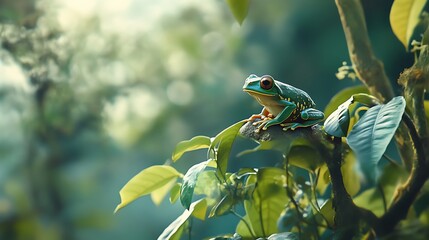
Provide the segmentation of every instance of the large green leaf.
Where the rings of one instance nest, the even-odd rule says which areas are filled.
[[[175,149],[172,155],[172,158],[173,162],[177,161],[185,152],[192,151],[200,149],[207,148],[210,146],[211,142],[210,138],[205,136],[196,136],[189,140],[184,141],[180,142],[176,145]]]
[[[228,161],[233,143],[241,127],[247,120],[243,120],[243,121],[238,122],[225,129],[214,138],[210,146],[211,151],[212,150],[217,149],[217,158],[216,156],[217,167],[221,174],[223,175],[225,174],[227,169]]]
[[[371,188],[361,193],[353,198],[354,203],[358,206],[365,208],[372,211],[375,215],[380,216],[384,213],[384,209],[389,208],[394,198],[394,195],[397,191],[398,186],[402,185],[407,179],[409,174],[404,168],[397,164],[389,163],[384,167],[379,180],[378,186],[374,188]],[[383,201],[386,201],[385,206]]]
[[[356,158],[354,154],[352,153],[347,153],[344,158],[344,163],[341,167],[341,170],[343,178],[344,185],[349,195],[352,196],[356,195],[359,192],[360,188],[360,182],[359,173],[356,169]]]
[[[257,173],[256,177],[253,175],[249,177],[248,184],[252,184],[255,180],[257,182],[257,186],[252,196],[252,200],[245,200],[244,203],[245,209],[250,221],[249,221],[252,228],[257,237],[267,237],[270,235],[278,232],[277,225],[277,221],[279,218],[282,211],[289,200],[284,187],[286,184],[286,177],[284,169],[274,168],[261,168]]]
[[[206,199],[202,199],[195,202],[198,204],[196,204],[192,213],[192,217],[193,216],[198,219],[203,220],[205,220],[206,216],[206,214],[208,206]]]
[[[252,149],[244,150],[237,155],[240,157],[246,154],[250,154],[259,151],[268,150],[272,150],[280,152],[287,157],[288,163],[295,166],[300,167],[307,170],[312,171],[321,166],[324,162],[322,158],[318,149],[307,139],[301,135],[299,135],[295,132],[291,132],[290,134],[284,135],[279,139],[267,141],[263,141],[259,143],[259,145]]]
[[[161,165],[157,165],[145,169],[132,178],[120,191],[121,203],[116,207],[115,212],[124,207],[136,199],[140,197],[148,194],[172,181],[182,175],[176,169],[170,166]]]
[[[343,103],[349,99],[352,95],[360,93],[364,93],[368,94],[369,93],[367,88],[363,85],[358,85],[360,86],[355,86],[346,88],[337,93],[334,97],[332,97],[330,101],[327,105],[324,111],[325,115],[325,116],[329,116],[331,114]]]
[[[190,168],[185,175],[183,179],[183,183],[181,187],[180,196],[180,200],[183,206],[187,209],[189,209],[190,205],[191,204],[194,191],[197,182],[198,176],[199,176],[201,172],[203,172],[207,165],[210,160],[208,160],[195,165]]]
[[[174,186],[176,183],[176,179],[172,179],[171,181],[160,188],[159,188],[155,190],[151,193],[151,198],[153,202],[157,205],[159,205],[165,197],[170,191]]]
[[[328,225],[332,227],[335,226],[334,218],[335,216],[335,211],[333,207],[333,201],[331,198],[329,199],[323,203],[322,207],[321,205],[320,213],[326,221],[328,224]]]
[[[235,202],[233,196],[229,195],[226,195],[212,208],[210,212],[209,217],[220,216],[221,216],[231,212],[230,211],[234,205]]]
[[[201,194],[206,195],[206,199],[209,205],[213,205],[220,196],[219,180],[216,176],[216,171],[214,170],[208,170],[204,171],[198,176],[197,183],[194,190],[194,194]]]
[[[291,231],[297,224],[301,224],[300,221],[300,219],[297,212],[295,208],[286,207],[281,214],[277,222],[278,231],[287,232]]]
[[[384,209],[381,192],[374,188],[370,188],[361,193],[353,199],[354,203],[358,206],[369,210],[373,212],[375,215],[380,216],[384,213]]]
[[[158,240],[180,240],[182,234],[188,222],[189,217],[197,210],[195,209],[204,209],[204,205],[206,205],[205,199],[201,199],[191,204],[189,210],[186,210],[164,230],[158,238]]]
[[[226,0],[233,15],[238,23],[241,25],[244,20],[246,17],[248,12],[250,1],[251,0]]]
[[[181,183],[177,183],[171,188],[170,193],[170,198],[169,196],[170,203],[175,203],[179,197],[180,195]]]
[[[240,221],[239,222],[236,227],[236,233],[238,233],[244,239],[253,239],[253,234],[254,236],[253,230],[248,228],[248,224],[247,226],[244,221],[245,221],[248,223],[250,223],[250,220],[248,215],[246,215],[242,218],[245,219]],[[253,232],[250,232],[251,231]]]
[[[317,148],[314,147],[309,144],[307,145],[300,145],[292,146],[287,156],[288,163],[294,166],[300,167],[309,171],[314,171],[318,168],[324,163],[321,155]]]
[[[422,11],[427,1],[428,0],[394,0],[390,13],[390,23],[393,31],[396,36],[402,43],[407,50],[415,28],[419,22],[419,18]]]
[[[378,162],[385,151],[395,132],[401,120],[405,107],[405,102],[404,97],[400,96],[394,98],[385,105],[378,105],[371,108],[367,111],[353,127],[347,138],[347,142],[356,155],[361,170],[369,182],[374,182],[377,177],[377,166]]]

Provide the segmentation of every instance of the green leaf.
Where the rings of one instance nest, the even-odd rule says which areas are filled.
[[[424,103],[425,112],[427,121],[428,125],[429,123],[429,100],[425,100]]]
[[[279,233],[273,234],[268,237],[268,240],[297,240],[299,239],[296,233],[288,232],[282,232],[284,233]]]
[[[162,187],[174,179],[182,175],[176,169],[170,166],[161,165],[157,165],[145,169],[132,178],[120,191],[121,202],[116,208],[114,212],[116,212],[130,203],[136,199],[140,197],[148,194]]]
[[[175,203],[179,197],[180,195],[181,183],[176,183],[172,188],[170,191],[170,199],[169,197],[170,203]]]
[[[328,200],[324,202],[322,206],[321,205],[320,213],[327,222],[329,226],[333,227],[334,226],[335,226],[334,218],[335,216],[335,211],[332,204],[332,199],[328,199]]]
[[[356,158],[354,154],[350,152],[345,155],[344,159],[344,163],[341,167],[341,170],[343,178],[344,185],[349,195],[352,196],[356,195],[359,192],[360,188],[360,181],[359,174],[356,169]]]
[[[155,190],[151,193],[151,198],[153,202],[157,205],[159,205],[171,189],[175,186],[176,180],[177,179],[173,179],[168,183],[166,184],[162,187]]]
[[[250,223],[250,220],[248,215],[246,215],[242,218],[245,220],[240,220],[236,227],[236,233],[237,233],[245,239],[253,239],[253,235],[252,234],[247,226],[244,221],[246,221],[248,223]]]
[[[378,175],[377,168],[378,162],[385,151],[401,120],[405,107],[405,102],[404,97],[400,96],[394,98],[385,105],[378,105],[371,108],[364,114],[352,129],[347,138],[347,142],[356,155],[361,170],[369,182],[374,182]]]
[[[381,193],[375,188],[371,188],[367,190],[366,190],[353,199],[354,203],[358,206],[369,210],[373,212],[375,215],[380,216],[385,213],[384,212],[384,208]]]
[[[420,15],[427,1],[425,0],[395,0],[391,8],[390,15],[390,23],[393,31],[396,36],[402,43],[408,51],[409,44],[415,28],[419,22]]]
[[[279,231],[289,231],[298,224],[300,223],[300,219],[297,213],[296,209],[288,207],[284,209],[279,218],[277,222],[277,226]]]
[[[326,190],[328,186],[330,183],[330,177],[328,169],[326,164],[324,164],[316,171],[318,174],[316,189],[320,194],[323,194]]]
[[[197,181],[199,174],[205,169],[207,165],[210,160],[208,160],[195,165],[190,168],[185,175],[183,179],[183,183],[181,187],[180,196],[180,200],[182,205],[187,209],[189,209],[190,205],[191,204],[194,191]]]
[[[371,211],[376,215],[380,217],[384,212],[385,207],[389,208],[394,198],[398,186],[402,185],[407,179],[409,173],[402,167],[397,164],[389,163],[384,168],[379,179],[379,185],[375,188],[371,188],[363,192],[357,196],[352,199],[357,206],[365,208]],[[386,201],[386,205],[384,207],[383,199],[387,200]]]
[[[303,168],[307,170],[311,171],[321,166],[324,162],[322,158],[318,149],[307,139],[301,135],[297,134],[297,131],[286,135],[282,135],[282,138],[278,140],[263,141],[259,143],[259,145],[252,149],[245,150],[241,152],[237,155],[239,157],[259,151],[268,150],[272,150],[280,152],[287,157],[289,164]]]
[[[232,125],[224,130],[215,137],[212,142],[210,146],[210,149],[215,149],[217,146],[217,157],[216,159],[217,163],[217,167],[221,174],[223,175],[225,174],[227,169],[228,161],[233,143],[241,127],[247,120],[243,120]]]
[[[277,221],[279,218],[282,211],[289,200],[284,187],[286,184],[286,179],[285,170],[278,168],[263,168],[259,170],[255,179],[254,175],[249,176],[248,184],[252,184],[256,180],[257,184],[252,196],[251,200],[245,200],[244,203],[245,209],[250,221],[250,224],[257,237],[265,237],[278,232],[277,225]]]
[[[351,96],[348,100],[343,103],[332,113],[328,117],[324,123],[324,131],[333,136],[339,137],[343,137],[347,136],[355,124],[360,118],[369,108],[381,103],[374,97],[370,95],[363,93],[359,93]]]
[[[192,214],[192,216],[201,220],[205,220],[207,209],[208,207],[206,199],[203,199],[199,201],[198,204],[195,205],[194,210]]]
[[[230,195],[225,195],[211,210],[209,216],[209,218],[216,216],[221,216],[226,214],[229,213],[231,209],[234,205],[234,198]]]
[[[164,230],[158,238],[158,240],[180,240],[180,238],[188,222],[189,217],[194,213],[195,209],[201,208],[200,204],[204,205],[205,204],[206,204],[204,199],[201,199],[191,204],[189,210],[186,210],[174,221]]]
[[[174,153],[173,151],[172,158],[173,162],[174,162],[181,158],[182,155],[186,152],[207,148],[210,146],[211,142],[210,138],[205,136],[196,136],[189,140],[183,141],[178,143],[175,148]]]
[[[368,94],[369,93],[367,88],[363,85],[358,85],[360,86],[355,86],[346,88],[337,93],[334,97],[332,97],[330,101],[327,105],[324,111],[326,117],[330,115],[343,103],[349,99],[352,95],[360,93],[364,93]]]
[[[291,147],[291,148],[287,156],[289,164],[300,167],[309,171],[313,171],[319,167],[324,163],[323,159],[319,151],[314,147],[310,145],[298,145]]]
[[[212,170],[206,170],[201,173],[198,177],[197,183],[195,188],[194,190],[194,194],[202,194],[206,195],[206,199],[209,205],[213,205],[215,201],[219,198],[220,193],[219,186],[219,181],[217,177],[216,176],[216,171]]]
[[[250,0],[226,0],[233,15],[238,23],[241,25],[248,13],[249,6],[250,2]]]

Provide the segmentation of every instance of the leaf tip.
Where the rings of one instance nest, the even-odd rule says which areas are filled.
[[[114,214],[115,214],[123,207],[122,204],[123,203],[119,204],[118,204],[115,209],[113,213]]]

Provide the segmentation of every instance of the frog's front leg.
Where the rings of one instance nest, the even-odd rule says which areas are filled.
[[[310,108],[303,110],[301,113],[301,119],[305,121],[301,122],[293,123],[286,123],[281,125],[285,128],[282,129],[285,130],[285,131],[289,129],[294,130],[297,128],[302,127],[308,127],[316,124],[324,120],[324,113],[316,109]]]
[[[272,117],[272,116],[266,108],[264,107],[261,112],[262,113],[257,114],[253,114],[252,116],[247,119],[247,121],[253,121],[257,119],[261,119],[260,120],[253,123],[253,125],[255,125],[259,122],[267,118]]]
[[[257,132],[258,131],[261,129],[266,130],[269,126],[280,124],[286,120],[296,108],[296,106],[294,103],[283,100],[281,100],[280,102],[283,106],[284,104],[284,109],[276,116],[274,118],[267,121],[262,122],[258,128]]]

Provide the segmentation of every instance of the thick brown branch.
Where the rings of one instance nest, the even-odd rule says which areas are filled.
[[[343,149],[342,148],[342,143],[340,138],[335,138],[332,140],[330,136],[327,136],[321,126],[316,125],[310,128],[302,128],[291,131],[282,131],[280,127],[271,127],[267,130],[259,133],[255,133],[256,127],[251,124],[245,124],[240,131],[242,135],[256,140],[260,142],[267,141],[280,142],[282,146],[277,146],[276,149],[281,148],[289,149],[287,143],[296,139],[304,139],[309,142],[318,150],[328,167],[331,178],[333,198],[333,206],[335,210],[335,228],[337,231],[336,239],[352,239],[359,231],[359,227],[365,224],[372,226],[379,226],[379,219],[371,212],[355,205],[351,197],[348,193],[345,187],[341,170]]]
[[[379,220],[373,213],[365,209],[359,207],[355,205],[351,197],[348,193],[345,187],[341,170],[341,167],[343,159],[342,154],[343,154],[341,138],[334,138],[333,140],[334,148],[331,159],[327,163],[328,168],[331,178],[333,197],[333,206],[335,210],[335,222],[337,231],[336,234],[336,239],[352,239],[359,234],[360,228],[363,224],[367,224],[371,226],[378,226]]]
[[[373,52],[367,30],[362,6],[359,0],[336,0],[336,2],[345,34],[350,57],[352,63],[358,77],[368,88],[371,94],[375,96],[384,102],[389,100],[394,97],[393,89],[385,72],[382,62],[376,58]]]
[[[426,161],[427,155],[423,147],[424,146],[420,139],[412,121],[406,114],[403,119],[406,124],[409,128],[417,150],[417,160],[413,163],[413,167],[407,182],[403,184],[403,186],[397,190],[394,201],[388,211],[381,217],[379,226],[378,227],[378,234],[383,235],[390,233],[400,221],[406,218],[409,209],[429,176],[429,169]]]
[[[425,115],[424,107],[423,103],[424,99],[424,87],[425,83],[429,78],[429,51],[428,46],[423,46],[418,61],[410,68],[405,70],[400,76],[399,83],[404,86],[404,94],[407,101],[407,106],[412,118],[412,119],[405,115],[404,120],[410,131],[418,157],[414,160],[412,170],[407,181],[402,187],[398,189],[391,207],[381,219],[382,226],[381,230],[382,234],[391,231],[398,222],[405,219],[408,211],[423,186],[429,177],[429,150],[427,146],[429,146],[429,132]]]

